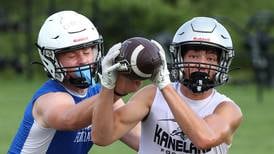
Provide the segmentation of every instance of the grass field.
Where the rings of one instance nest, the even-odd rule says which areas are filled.
[[[274,153],[274,101],[274,90],[265,91],[264,96],[264,102],[257,101],[255,85],[229,85],[220,89],[224,93],[229,96],[239,104],[244,115],[244,120],[237,133],[235,136],[230,152],[232,154],[267,154]],[[6,153],[10,143],[18,127],[26,104],[29,100],[35,90],[39,87],[42,82],[38,80],[32,81],[21,79],[12,79],[6,80],[0,79],[0,102],[1,106],[0,111],[0,153]],[[96,146],[92,149],[90,153],[95,154],[131,154],[136,153],[120,142],[117,142],[110,146],[101,148]]]

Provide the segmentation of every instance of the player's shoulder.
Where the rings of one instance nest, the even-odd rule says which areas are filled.
[[[231,109],[234,110],[242,112],[241,111],[240,106],[233,101],[231,100],[225,100],[221,102],[218,106],[219,107],[227,109]]]
[[[238,105],[234,102],[231,100],[224,100],[226,101],[222,101],[216,108],[214,112],[225,117],[231,121],[232,121],[233,125],[239,125],[241,122],[243,118],[243,114],[239,105]]]
[[[51,80],[49,80],[45,82],[44,83],[38,90],[34,93],[33,98],[35,100],[41,96],[46,94],[48,93],[57,92],[61,92],[61,91],[65,92],[66,91],[64,87],[65,86],[63,86],[59,83],[57,81],[53,80],[49,79]]]
[[[70,103],[70,104],[73,103],[74,105],[74,100],[72,96],[68,93],[64,92],[59,91],[61,92],[52,92],[46,93],[42,95],[36,99],[35,104],[39,104],[43,106],[45,105],[48,106],[52,104],[53,105],[58,105]]]
[[[220,113],[226,113],[237,114],[241,115],[242,113],[239,105],[233,100],[224,94],[219,92],[215,89],[214,90],[214,99],[216,103],[217,101],[217,105],[215,111],[219,112]]]

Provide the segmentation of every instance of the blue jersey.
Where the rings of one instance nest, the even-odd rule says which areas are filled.
[[[99,93],[100,89],[101,88],[99,84],[88,88],[86,95],[82,96],[78,96],[72,93],[67,90],[58,82],[54,80],[48,80],[34,95],[26,108],[23,119],[21,123],[17,133],[12,143],[8,152],[10,154],[29,153],[42,154],[40,153],[54,154],[85,154],[89,151],[93,144],[91,137],[91,126],[81,129],[73,131],[63,131],[57,130],[50,128],[44,128],[38,125],[33,116],[32,113],[33,106],[36,99],[45,94],[51,92],[65,92],[71,94],[76,104],[83,100]]]

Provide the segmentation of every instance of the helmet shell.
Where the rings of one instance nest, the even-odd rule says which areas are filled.
[[[37,41],[38,45],[47,49],[61,49],[65,48],[82,44],[93,41],[98,40],[100,36],[97,30],[91,21],[86,17],[80,14],[73,11],[62,11],[54,14],[48,17],[45,21],[40,30]]]
[[[216,20],[212,18],[206,17],[195,17],[181,26],[176,32],[173,39],[172,44],[181,44],[179,45],[188,44],[197,44],[197,43],[201,44],[206,43],[204,44],[209,44],[213,46],[217,46],[228,49],[233,49],[233,46],[231,38],[227,30]]]

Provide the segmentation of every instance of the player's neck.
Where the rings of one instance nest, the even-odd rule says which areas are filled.
[[[63,86],[67,89],[73,92],[74,93],[81,95],[82,95],[86,94],[87,90],[87,88],[84,89],[76,87],[75,86],[70,84],[71,83],[63,83]]]

